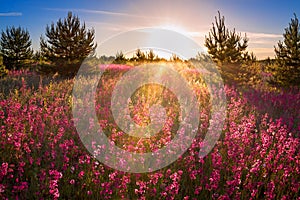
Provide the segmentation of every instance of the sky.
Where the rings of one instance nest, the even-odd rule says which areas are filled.
[[[57,22],[59,18],[65,18],[68,11],[71,11],[80,18],[81,21],[86,23],[87,28],[95,30],[95,40],[98,44],[97,51],[98,55],[107,55],[122,49],[122,45],[126,45],[126,41],[116,46],[109,52],[101,49],[102,43],[119,34],[128,31],[144,28],[161,28],[173,30],[190,38],[203,48],[206,34],[207,36],[218,11],[225,17],[225,24],[230,30],[234,29],[243,35],[246,34],[249,39],[249,43],[248,50],[253,52],[260,60],[269,57],[274,58],[274,46],[278,41],[283,39],[282,34],[295,14],[300,18],[300,0],[294,0],[283,1],[275,0],[187,0],[183,1],[175,0],[163,0],[159,1],[155,0],[112,0],[108,1],[92,0],[87,1],[79,0],[53,0],[49,1],[9,0],[0,0],[0,30],[4,30],[8,27],[15,26],[20,26],[28,30],[30,34],[34,50],[39,50],[39,44],[40,36],[45,34],[46,26]],[[149,36],[145,36],[144,41]]]

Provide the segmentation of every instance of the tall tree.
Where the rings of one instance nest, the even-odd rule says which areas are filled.
[[[208,49],[208,53],[211,55],[213,60],[220,65],[241,62],[244,58],[246,53],[246,49],[248,45],[248,39],[246,36],[242,38],[241,34],[236,33],[235,28],[232,32],[228,30],[225,25],[225,19],[223,15],[222,18],[218,10],[218,16],[215,17],[215,23],[212,23],[213,26],[209,33],[208,37],[205,35],[205,45]]]
[[[25,62],[27,59],[31,59],[33,52],[31,48],[31,44],[30,35],[28,31],[21,28],[22,27],[15,28],[13,25],[12,27],[8,27],[7,26],[6,31],[2,31],[1,35],[0,44],[0,51],[3,58],[3,63],[6,67],[8,69],[14,69],[12,68],[18,69],[24,66]]]
[[[275,82],[285,86],[292,85],[300,85],[300,27],[298,19],[295,13],[294,15],[294,19],[291,19],[289,26],[285,29],[285,33],[283,34],[284,40],[278,42],[277,47],[275,45],[276,60],[278,66],[274,70],[274,80]]]
[[[65,19],[59,19],[56,24],[52,23],[50,27],[47,25],[46,29],[46,33],[47,41],[42,36],[40,41],[41,51],[43,56],[54,64],[54,70],[62,74],[72,74],[76,73],[81,64],[84,59],[93,53],[97,46],[94,42],[94,30],[92,29],[87,30],[85,24],[81,25],[80,20],[77,16],[72,15],[70,11]]]

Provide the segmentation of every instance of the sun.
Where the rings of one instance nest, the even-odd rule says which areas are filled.
[[[177,32],[184,35],[188,37],[191,37],[190,33],[183,27],[175,24],[161,24],[163,25],[159,25],[158,28],[160,28],[173,31]]]

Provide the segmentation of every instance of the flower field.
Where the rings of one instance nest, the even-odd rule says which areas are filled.
[[[210,116],[207,89],[202,81],[194,82],[191,77],[198,77],[193,71],[186,71],[185,74],[201,102],[200,113],[201,121],[198,133],[188,150],[173,163],[157,171],[146,173],[129,173],[116,170],[101,163],[90,154],[82,143],[75,128],[72,113],[72,79],[53,81],[48,84],[35,85],[25,78],[33,75],[26,72],[11,73],[5,80],[9,88],[9,81],[19,81],[19,88],[11,89],[9,94],[0,94],[0,199],[147,199],[291,199],[300,199],[300,91],[296,88],[286,91],[244,90],[225,85],[227,104],[227,112],[225,122],[221,136],[211,152],[205,158],[199,158],[199,151],[202,145],[203,136],[208,128]],[[145,86],[135,93],[131,103],[131,115],[134,121],[141,125],[149,123],[149,110],[146,106],[158,103],[166,108],[166,124],[158,134],[148,139],[140,140],[126,135],[116,127],[109,108],[110,96],[115,85],[122,75],[130,67],[122,65],[111,65],[104,74],[96,100],[97,113],[100,125],[108,137],[119,147],[132,152],[142,152],[155,151],[171,141],[180,120],[178,112],[179,106],[173,92],[155,85]],[[94,121],[89,120],[89,126],[92,131]],[[89,79],[81,79],[83,86]]]

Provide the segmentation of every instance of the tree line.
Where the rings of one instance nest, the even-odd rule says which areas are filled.
[[[95,50],[98,45],[94,42],[95,34],[94,29],[87,29],[85,23],[81,23],[80,19],[76,16],[69,12],[66,18],[60,19],[56,22],[46,26],[45,35],[40,37],[40,51],[33,53],[32,44],[28,30],[21,27],[8,27],[1,32],[0,45],[0,65],[4,66],[8,69],[18,69],[30,64],[30,60],[42,61],[48,64],[44,66],[45,71],[54,72],[64,75],[74,75],[77,71],[85,58],[95,55]],[[234,29],[230,31],[225,24],[225,18],[219,11],[209,32],[205,37],[205,45],[208,49],[208,53],[219,68],[224,76],[232,69],[233,71],[240,70],[247,70],[248,65],[256,61],[255,55],[247,51],[248,44],[249,40],[246,35],[244,37]],[[296,85],[300,86],[300,30],[298,18],[295,14],[283,34],[284,41],[279,41],[274,48],[276,66],[271,69],[272,75],[271,83],[285,86]],[[161,59],[151,50],[145,53],[138,49],[129,61],[148,60],[152,61]],[[123,63],[126,59],[122,52],[118,52],[114,58],[115,63]],[[180,60],[174,54],[172,60]]]

